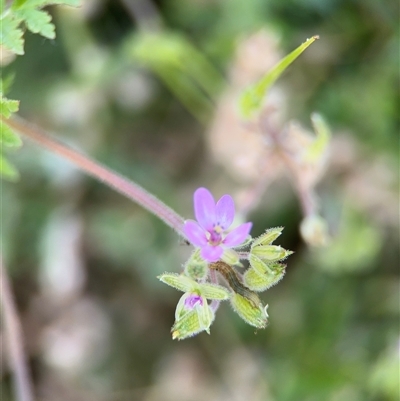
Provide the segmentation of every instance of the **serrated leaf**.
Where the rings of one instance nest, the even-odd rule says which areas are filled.
[[[8,118],[12,115],[11,114],[19,110],[19,101],[15,100],[11,100],[1,96],[0,101],[0,115],[5,116],[3,117]]]
[[[19,136],[12,131],[3,121],[0,121],[0,145],[3,146],[15,148],[19,147],[22,145],[22,141]]]
[[[47,38],[51,39],[55,39],[55,27],[53,23],[51,23],[51,18],[50,14],[45,11],[36,9],[32,7],[22,7],[14,12],[17,18],[24,20],[26,27],[33,33],[37,33]]]
[[[259,81],[256,84],[245,90],[240,100],[240,108],[242,113],[245,118],[249,118],[257,111],[261,108],[267,91],[271,85],[275,82],[291,63],[308,47],[317,39],[320,37],[316,36],[313,36],[280,61]]]
[[[9,14],[0,19],[0,23],[1,27],[0,32],[0,45],[1,45],[15,53],[15,54],[22,55],[25,53],[23,48],[24,44],[23,35],[23,30],[19,29],[19,25],[20,21],[14,18],[13,14]]]
[[[16,182],[19,178],[19,174],[15,167],[11,164],[1,155],[0,156],[0,176],[10,181]]]

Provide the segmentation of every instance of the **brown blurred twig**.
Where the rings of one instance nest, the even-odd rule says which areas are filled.
[[[0,295],[2,315],[2,319],[4,323],[6,346],[8,353],[9,362],[13,373],[16,401],[33,401],[33,392],[32,385],[24,351],[24,345],[21,324],[19,320],[18,315],[6,269],[3,263],[2,256],[0,253]]]

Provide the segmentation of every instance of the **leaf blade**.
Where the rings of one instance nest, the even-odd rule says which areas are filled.
[[[282,74],[289,66],[293,62],[314,42],[320,37],[314,35],[281,60],[260,80],[256,84],[245,90],[240,99],[240,107],[242,114],[245,118],[249,118],[255,114],[262,106],[265,95],[269,88]]]

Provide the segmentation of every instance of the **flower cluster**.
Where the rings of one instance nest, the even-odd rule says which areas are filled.
[[[293,252],[271,244],[282,233],[283,227],[268,230],[258,238],[253,240],[249,234],[252,227],[252,222],[244,223],[229,231],[235,216],[234,202],[230,195],[224,195],[216,203],[210,192],[204,188],[198,188],[194,194],[194,210],[197,221],[186,220],[183,231],[190,243],[196,247],[186,264],[183,274],[165,273],[158,277],[163,282],[183,292],[176,309],[175,322],[172,328],[172,338],[180,340],[195,335],[205,330],[208,334],[221,300],[229,300],[235,312],[249,324],[257,328],[265,328],[268,322],[267,306],[263,305],[257,294],[269,288],[280,280],[285,272],[285,265],[280,262]],[[247,259],[250,266],[242,275],[237,269],[241,264],[240,259]],[[236,252],[236,248],[243,248],[250,245],[249,251]],[[226,286],[218,284],[221,277]]]

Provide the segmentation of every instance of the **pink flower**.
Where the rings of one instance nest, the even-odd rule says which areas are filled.
[[[184,226],[184,231],[189,241],[195,246],[201,248],[201,255],[207,262],[214,262],[219,260],[223,254],[225,248],[230,248],[235,247],[243,243],[249,234],[252,226],[251,222],[246,223],[241,225],[229,232],[226,232],[234,220],[235,210],[233,198],[229,195],[222,196],[216,204],[212,195],[206,188],[198,188],[194,194],[194,210],[197,221],[187,220]]]

